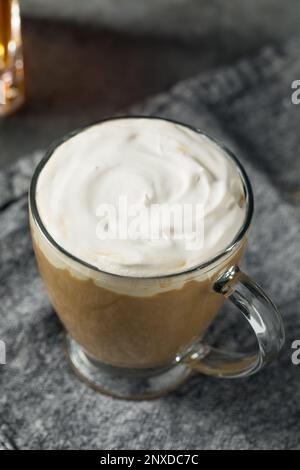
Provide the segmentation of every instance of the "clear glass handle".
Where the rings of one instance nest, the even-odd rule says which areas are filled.
[[[259,286],[235,265],[222,275],[216,282],[214,288],[219,294],[224,296],[237,306],[250,324],[256,336],[258,344],[257,351],[252,354],[243,354],[218,350],[207,345],[202,345],[193,351],[191,351],[184,357],[184,362],[194,369],[200,372],[208,375],[229,378],[236,378],[249,376],[259,371],[264,365],[272,360],[276,357],[283,345],[285,337],[283,323],[280,315],[276,307],[270,299]]]

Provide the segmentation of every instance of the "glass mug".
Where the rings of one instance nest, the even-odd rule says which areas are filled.
[[[235,156],[221,145],[226,157],[234,163],[243,184],[246,208],[246,216],[237,236],[226,250],[207,262],[179,274],[151,277],[130,277],[104,272],[67,252],[48,233],[39,215],[36,200],[37,181],[45,165],[57,147],[78,132],[74,132],[52,146],[38,165],[32,178],[29,201],[30,223],[34,248],[40,272],[45,284],[51,302],[67,331],[67,355],[74,370],[81,378],[96,390],[120,398],[143,399],[159,396],[176,388],[195,371],[212,376],[228,378],[246,377],[257,372],[267,363],[276,357],[284,342],[284,330],[281,318],[274,304],[257,284],[239,269],[238,265],[244,251],[253,212],[253,198],[251,186],[245,171]],[[226,299],[235,304],[250,324],[257,339],[257,350],[251,354],[242,354],[218,350],[203,342],[203,337]],[[185,126],[197,133],[201,131]]]

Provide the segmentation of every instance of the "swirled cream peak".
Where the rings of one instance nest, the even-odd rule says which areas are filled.
[[[41,220],[54,240],[67,251],[78,258],[104,271],[131,276],[159,275],[180,272],[207,261],[220,253],[230,245],[243,225],[245,217],[245,201],[243,185],[237,167],[224,151],[208,137],[180,125],[158,119],[136,118],[124,118],[104,122],[93,126],[79,133],[57,147],[40,174],[37,186],[37,205]],[[145,218],[154,207],[190,207],[200,209],[186,213],[192,220],[185,220],[184,231],[179,219],[171,215],[168,220],[169,228],[163,220],[159,229],[159,238],[152,236]],[[131,226],[128,236],[112,235],[111,225],[116,226],[124,216],[124,202],[131,213],[131,220],[127,220]],[[154,218],[147,219],[152,225],[161,220],[159,211]],[[109,208],[113,208],[115,212],[109,212]]]

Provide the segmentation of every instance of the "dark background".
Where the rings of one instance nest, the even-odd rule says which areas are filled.
[[[178,81],[212,68],[231,63],[243,56],[251,56],[264,45],[279,43],[298,32],[300,21],[300,2],[296,0],[281,1],[276,0],[167,0],[21,0],[27,84],[27,107],[13,116],[0,120],[0,168],[37,149],[43,149],[68,131],[111,114],[158,92],[166,90]]]

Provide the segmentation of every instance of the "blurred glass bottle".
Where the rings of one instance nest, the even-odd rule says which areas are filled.
[[[24,75],[21,32],[21,28],[19,0],[0,0],[0,116],[8,115],[22,105],[24,101],[24,94],[25,90],[24,83]]]

